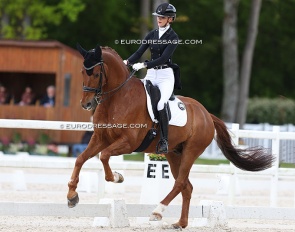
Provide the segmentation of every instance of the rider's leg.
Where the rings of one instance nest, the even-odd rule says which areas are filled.
[[[163,109],[159,111],[159,115],[160,131],[160,136],[161,136],[160,140],[157,145],[156,149],[156,153],[159,154],[168,153],[168,126],[169,122],[167,108],[166,102]]]
[[[167,69],[158,70],[157,73],[157,86],[159,87],[161,94],[161,98],[157,106],[159,113],[160,132],[161,138],[157,146],[157,151],[155,152],[159,154],[162,153],[167,153],[168,151],[168,125],[169,123],[167,107],[167,103],[173,91],[174,85],[174,77],[173,72],[171,68],[167,68]]]

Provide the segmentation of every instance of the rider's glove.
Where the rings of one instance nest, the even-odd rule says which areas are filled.
[[[127,66],[129,62],[127,61],[129,60],[123,60],[123,63]]]
[[[146,68],[146,67],[145,63],[137,63],[133,65],[132,68],[137,71],[140,69],[145,68]]]

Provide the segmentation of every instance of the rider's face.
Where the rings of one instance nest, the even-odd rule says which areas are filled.
[[[169,20],[168,17],[158,16],[157,17],[157,22],[159,27],[165,27]]]

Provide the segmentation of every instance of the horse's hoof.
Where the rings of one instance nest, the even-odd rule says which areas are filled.
[[[122,183],[124,181],[124,177],[122,176],[123,175],[117,172],[115,172],[113,173],[116,178],[115,177],[116,181],[113,182],[115,183]]]
[[[161,215],[157,213],[153,213],[150,217],[149,221],[161,221],[162,219],[162,215]]]
[[[72,198],[68,199],[68,207],[71,208],[75,207],[79,202],[79,198],[78,194],[76,195]]]
[[[182,230],[182,228],[178,223],[174,223],[173,225],[172,223],[172,228],[178,230]]]

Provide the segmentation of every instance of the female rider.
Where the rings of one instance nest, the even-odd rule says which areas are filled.
[[[172,63],[172,56],[177,46],[178,36],[171,27],[170,24],[175,20],[176,14],[176,9],[172,4],[164,3],[159,5],[153,15],[157,17],[158,28],[148,33],[138,50],[126,60],[124,60],[125,65],[132,64],[133,69],[138,70],[144,68],[148,69],[144,80],[150,80],[154,86],[158,86],[161,93],[161,97],[156,108],[159,112],[160,133],[161,137],[156,149],[156,153],[168,153],[168,123],[169,123],[167,107],[167,103],[174,89],[174,75],[173,70],[170,66]],[[140,63],[136,63],[148,48],[150,48],[151,54],[151,59],[152,60]]]

